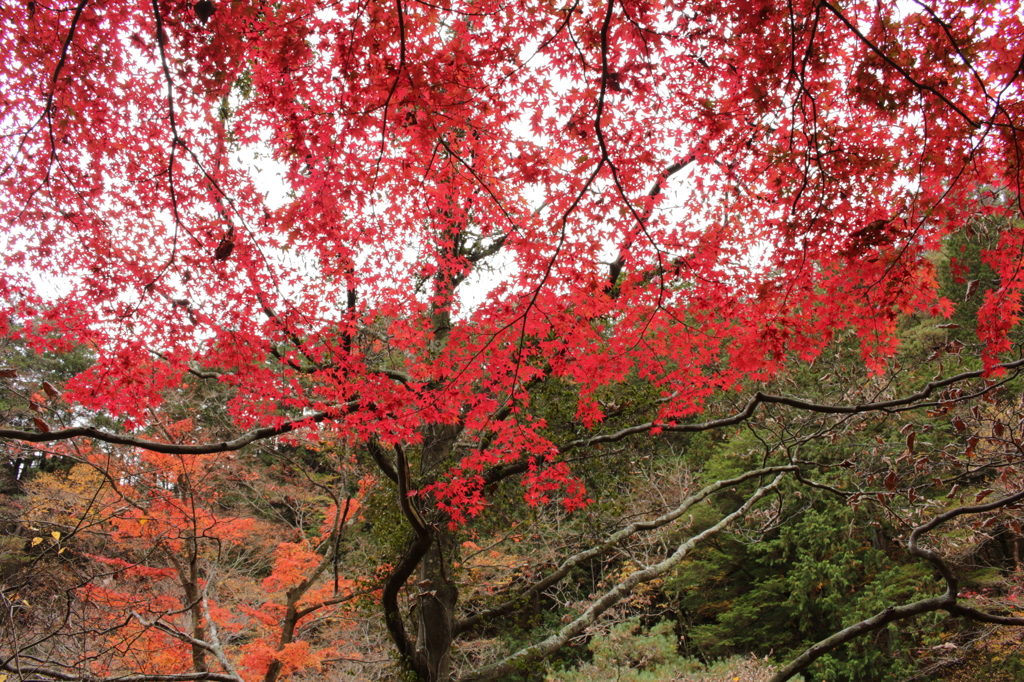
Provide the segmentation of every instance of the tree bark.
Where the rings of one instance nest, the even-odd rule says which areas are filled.
[[[426,523],[432,540],[420,564],[418,592],[416,598],[417,635],[413,659],[417,675],[425,682],[445,682],[451,678],[450,654],[455,635],[455,619],[458,590],[453,578],[454,558],[457,541],[455,534],[447,529],[447,518],[436,509],[427,515]],[[447,468],[457,439],[462,430],[461,425],[444,425],[436,424],[426,427],[420,465],[421,478],[426,479]]]
[[[199,583],[199,555],[196,538],[190,536],[185,542],[187,553],[187,567],[182,565],[171,550],[166,552],[177,572],[181,586],[184,592],[185,602],[190,620],[190,635],[194,640],[201,641],[205,640],[206,634],[203,626],[202,593]],[[206,650],[194,641],[191,644],[192,667],[195,672],[209,672],[206,657]]]

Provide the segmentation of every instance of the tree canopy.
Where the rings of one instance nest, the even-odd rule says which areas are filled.
[[[115,591],[95,572],[69,591],[68,614],[85,591],[107,589],[104,611],[85,629],[125,628],[123,647],[139,660],[119,668],[91,652],[0,653],[0,668],[68,681],[133,673],[140,680],[274,680],[308,664],[308,644],[297,633],[302,618],[375,593],[399,664],[422,681],[453,678],[452,642],[522,605],[521,596],[464,614],[453,572],[466,533],[514,480],[524,499],[519,516],[550,504],[577,513],[597,497],[585,474],[615,457],[613,444],[664,443],[689,433],[728,429],[776,409],[827,420],[974,404],[1021,368],[1014,339],[1024,285],[1021,174],[1024,151],[1024,11],[1017,0],[811,1],[366,0],[32,1],[0,5],[0,222],[3,232],[0,308],[10,406],[0,432],[13,460],[67,458],[89,466],[59,484],[98,491],[67,527],[77,534],[102,515],[125,555],[99,561],[129,582],[157,569],[181,595],[175,607],[154,605],[168,594]],[[742,499],[652,564],[625,576],[549,637],[461,675],[491,680],[558,651],[636,587],[673,569],[703,539],[749,516],[786,481],[818,476],[786,447],[743,471],[682,487],[686,493],[655,515],[612,531],[596,548],[673,522],[710,494],[755,482]],[[299,536],[282,541],[265,589],[283,591],[279,608],[251,614],[270,634],[247,634],[245,653],[230,653],[210,567],[253,530],[215,491],[243,484],[257,500],[256,470],[286,463],[291,473],[279,485],[319,490],[319,502],[282,502]],[[969,618],[1016,620],[957,604],[956,579],[937,552],[918,545],[923,534],[965,515],[1002,509],[1022,498],[1012,485],[998,499],[918,517],[905,547],[948,581],[948,592],[849,626],[808,659],[893,620],[938,609]],[[952,316],[975,332],[942,352],[969,360],[956,370],[887,384],[906,319],[933,319],[933,332]],[[390,562],[364,585],[338,583],[339,544],[358,506],[395,528]],[[790,393],[778,383],[839,347],[853,349],[861,385],[834,394]],[[578,547],[523,594],[537,596],[591,556]],[[154,663],[165,646],[191,652],[190,663]],[[939,288],[943,266],[966,288],[955,299]],[[57,555],[68,529],[35,543]],[[972,244],[973,261],[948,249],[957,239]],[[904,483],[883,477],[882,497]]]

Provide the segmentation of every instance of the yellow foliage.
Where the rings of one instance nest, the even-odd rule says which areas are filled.
[[[59,474],[41,473],[26,483],[25,521],[29,526],[62,525],[80,528],[80,532],[103,522],[108,504],[116,498],[107,478],[88,464],[76,464],[68,472]],[[50,533],[57,542],[61,538],[59,531]]]

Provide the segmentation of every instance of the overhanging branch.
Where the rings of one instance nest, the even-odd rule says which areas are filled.
[[[559,453],[564,454],[574,450],[598,444],[618,442],[631,436],[645,434],[657,428],[664,432],[681,433],[692,433],[718,429],[740,424],[751,418],[761,404],[776,404],[821,414],[852,415],[873,412],[894,413],[938,406],[942,403],[954,404],[975,399],[1002,385],[1005,380],[976,392],[948,400],[923,402],[938,390],[971,379],[979,378],[985,375],[985,371],[977,370],[958,374],[948,378],[929,382],[920,390],[903,398],[855,405],[831,405],[816,403],[787,396],[757,393],[749,400],[742,410],[730,416],[698,423],[673,425],[652,421],[627,427],[615,432],[576,439],[558,447]],[[530,467],[528,462],[517,462],[493,467],[482,475],[484,485],[497,483],[509,477],[524,473]],[[1024,359],[998,364],[992,369],[1017,370],[1024,367]]]
[[[36,432],[17,429],[0,428],[0,439],[18,440],[36,443],[61,441],[81,437],[85,437],[113,444],[137,447],[156,452],[170,454],[195,455],[234,451],[254,442],[271,438],[291,432],[297,428],[313,423],[320,423],[359,406],[359,401],[352,401],[330,411],[319,412],[299,419],[287,421],[276,427],[264,427],[250,431],[232,440],[215,443],[195,444],[178,444],[155,441],[126,434],[119,434],[92,427],[77,427],[45,432]]]
[[[563,453],[573,449],[603,443],[617,442],[632,435],[648,432],[656,428],[666,432],[681,433],[691,433],[722,428],[739,424],[750,418],[761,404],[777,404],[820,414],[851,415],[873,412],[892,413],[939,406],[940,401],[923,402],[938,390],[966,380],[983,377],[987,371],[980,370],[961,373],[945,379],[931,381],[920,390],[905,397],[891,400],[851,405],[830,405],[812,402],[787,396],[755,393],[742,410],[730,416],[699,423],[678,425],[650,422],[625,428],[617,432],[573,440],[560,448]],[[998,385],[992,385],[978,392],[941,402],[952,404],[977,398],[994,389]],[[1024,358],[997,365],[992,369],[1016,370],[1024,366]]]
[[[669,424],[649,422],[628,427],[617,432],[573,440],[558,449],[564,453],[580,447],[617,441],[658,428],[665,432],[682,433],[698,432],[736,425],[750,418],[761,404],[776,404],[822,414],[849,415],[873,412],[893,413],[941,405],[939,401],[922,402],[938,390],[966,380],[983,377],[986,370],[977,370],[930,382],[920,390],[904,398],[853,405],[825,405],[787,396],[755,393],[744,408],[731,416],[694,424]],[[130,435],[114,433],[93,427],[76,427],[44,432],[5,428],[0,428],[0,439],[17,440],[35,443],[63,441],[78,437],[85,437],[113,444],[132,446],[167,454],[208,454],[237,450],[253,442],[285,434],[307,424],[321,422],[359,407],[361,401],[355,400],[332,409],[285,422],[278,426],[255,429],[229,441],[201,444],[177,444],[154,441]],[[490,483],[519,472],[518,465],[509,465],[484,476]],[[940,402],[950,404],[971,400],[991,391],[1000,384],[994,384],[978,392]],[[1024,358],[996,365],[992,369],[1017,370],[1024,366]]]

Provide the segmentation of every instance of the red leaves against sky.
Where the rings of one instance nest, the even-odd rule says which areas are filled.
[[[416,443],[424,423],[464,423],[468,435],[496,431],[497,451],[472,454],[436,491],[443,502],[471,512],[481,502],[469,481],[488,463],[550,459],[557,449],[528,418],[530,378],[551,372],[578,387],[580,421],[591,428],[605,417],[594,396],[604,387],[634,375],[654,383],[666,398],[658,418],[666,422],[697,413],[712,393],[773,376],[789,359],[811,360],[838,332],[853,329],[873,366],[894,350],[897,314],[916,311],[945,316],[951,303],[936,299],[931,250],[983,212],[1019,216],[1024,30],[1020,2],[849,3],[698,0],[694,2],[421,2],[214,1],[213,13],[188,1],[83,0],[68,7],[38,1],[0,6],[3,267],[3,317],[39,346],[91,345],[98,364],[68,386],[68,398],[143,425],[146,411],[191,370],[218,371],[237,392],[231,407],[240,427],[271,425],[308,410],[333,410],[333,427],[357,437]],[[1003,279],[982,305],[979,332],[993,362],[1020,310],[1022,233],[1012,222],[988,260]],[[557,466],[539,472],[527,496],[543,501]],[[586,497],[565,475],[558,479],[573,506]],[[510,419],[494,420],[495,410],[512,403]],[[608,264],[618,258],[622,273],[611,283]]]

